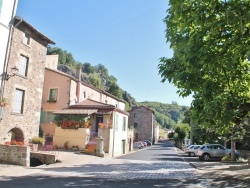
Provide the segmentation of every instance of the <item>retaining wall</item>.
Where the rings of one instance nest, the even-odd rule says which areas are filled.
[[[4,145],[0,144],[0,161],[7,164],[21,165],[22,166],[29,167],[30,165],[30,147],[26,146],[20,146],[8,145]]]

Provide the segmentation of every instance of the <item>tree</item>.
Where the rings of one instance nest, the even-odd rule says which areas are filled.
[[[193,94],[194,99],[191,107],[192,117],[196,119],[198,124],[202,124],[212,127],[216,126],[221,134],[225,133],[232,136],[232,142],[231,147],[234,152],[234,142],[236,133],[242,132],[243,127],[240,123],[248,116],[250,108],[250,81],[250,65],[248,60],[250,53],[250,0],[241,1],[229,0],[222,1],[186,0],[179,1],[169,0],[170,6],[168,10],[168,14],[164,20],[167,26],[166,33],[167,42],[170,42],[170,46],[173,50],[173,57],[169,58],[163,57],[160,59],[159,70],[163,83],[167,80],[177,86],[179,95],[184,97]],[[234,153],[232,151],[232,159],[235,159]]]
[[[103,65],[101,64],[97,64],[99,65],[95,66],[98,73],[99,73],[105,76],[108,76],[108,72],[107,68]]]
[[[82,71],[88,74],[96,72],[95,71],[95,67],[93,66],[89,63],[84,63],[82,67]]]
[[[110,85],[109,89],[106,91],[113,95],[121,99],[122,99],[122,89],[118,86],[116,82],[112,82]]]
[[[178,125],[175,129],[174,134],[174,140],[176,141],[180,141],[180,143],[183,143],[183,140],[188,136],[189,132],[189,125],[187,124],[182,124]]]
[[[94,74],[90,74],[89,79],[90,83],[96,87],[102,89],[104,88],[103,83],[102,85],[101,79],[98,73],[92,73]]]

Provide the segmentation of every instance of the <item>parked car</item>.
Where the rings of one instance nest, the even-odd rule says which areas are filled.
[[[143,141],[138,141],[140,142],[145,146],[147,146],[147,142]]]
[[[135,147],[133,148],[137,148],[142,149],[144,146],[142,142],[134,142],[133,146]]]
[[[204,160],[207,161],[211,158],[221,158],[227,155],[230,155],[231,153],[231,149],[228,149],[223,146],[219,144],[206,144],[201,146],[197,153],[197,157],[198,156],[200,160]],[[236,157],[240,156],[239,155],[238,151],[234,151],[236,152]]]
[[[198,151],[201,146],[202,145],[191,145],[187,148],[185,148],[184,152],[185,150],[185,154],[186,153],[190,156],[194,157],[195,156],[196,156]]]
[[[184,152],[187,153],[187,150],[188,152],[190,148],[194,147],[194,145],[188,145],[188,146],[184,148]]]
[[[144,140],[142,141],[147,143],[147,146],[151,146],[152,145],[151,141],[147,140]]]

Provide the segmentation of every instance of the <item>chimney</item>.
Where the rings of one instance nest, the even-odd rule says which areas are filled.
[[[76,78],[78,81],[77,82],[76,95],[77,99],[77,103],[81,102],[80,101],[81,86],[81,68],[82,68],[81,64],[78,64],[76,68]]]
[[[78,64],[76,68],[76,77],[80,82],[81,80],[81,71],[82,67],[81,64]]]

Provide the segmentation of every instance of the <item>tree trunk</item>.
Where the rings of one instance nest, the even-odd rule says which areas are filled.
[[[224,147],[227,147],[227,140],[225,138],[224,143]]]
[[[236,161],[235,150],[235,141],[233,135],[231,137],[231,159],[232,161]]]

